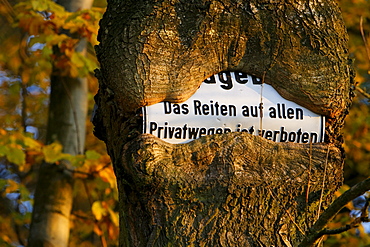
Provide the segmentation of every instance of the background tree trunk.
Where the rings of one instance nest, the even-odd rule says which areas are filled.
[[[73,180],[72,173],[65,168],[71,169],[70,165],[66,162],[62,162],[58,164],[43,163],[39,172],[38,182],[35,193],[34,206],[28,246],[32,247],[49,246],[68,246],[70,228],[69,223],[69,219],[72,206],[73,192]],[[47,145],[56,141],[63,145],[63,152],[74,155],[83,153],[85,141],[85,130],[87,110],[87,97],[88,91],[86,78],[72,78],[64,76],[58,76],[58,71],[54,71],[54,76],[51,77],[51,87],[49,113],[46,143]],[[92,5],[92,0],[75,1],[69,0],[67,1],[58,1],[66,10],[72,12],[82,9],[90,8]],[[77,48],[78,53],[85,51],[85,42],[82,40]]]
[[[336,1],[307,1],[287,0],[278,2],[253,0],[247,1],[228,0],[216,1],[123,1],[111,0],[101,23],[99,38],[100,44],[96,50],[102,68],[96,72],[101,87],[96,97],[98,110],[94,119],[96,135],[105,141],[114,166],[118,182],[120,201],[120,246],[297,246],[309,232],[309,228],[332,200],[333,194],[342,183],[343,154],[340,131],[352,97],[351,90],[353,76],[347,49],[347,36]],[[325,143],[308,145],[289,143],[276,143],[244,133],[232,133],[203,137],[187,144],[173,145],[146,134],[141,134],[142,124],[141,107],[162,101],[181,102],[190,97],[205,78],[222,71],[239,71],[254,75],[271,85],[284,97],[326,117]]]

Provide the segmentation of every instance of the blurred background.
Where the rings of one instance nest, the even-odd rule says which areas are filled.
[[[70,231],[69,246],[118,246],[118,236],[117,189],[114,173],[103,143],[93,136],[93,128],[90,119],[86,119],[86,137],[83,153],[73,154],[64,153],[61,142],[47,143],[48,119],[48,109],[50,101],[50,81],[53,76],[60,76],[66,78],[86,78],[88,85],[88,115],[91,116],[94,104],[93,98],[99,87],[93,71],[98,65],[93,48],[96,44],[98,25],[106,6],[105,0],[94,0],[90,9],[69,12],[51,0],[0,0],[0,193],[0,246],[26,246],[29,232],[38,172],[43,161],[57,164],[62,160],[68,160],[73,170],[73,206],[70,218]],[[356,71],[356,95],[343,131],[344,147],[346,152],[345,173],[345,185],[337,192],[338,196],[352,186],[370,176],[370,113],[370,0],[338,0],[349,35],[350,54]],[[370,246],[370,227],[365,223],[355,229],[323,239],[324,246]],[[349,223],[359,212],[361,200],[366,200],[367,194],[357,202],[349,203],[328,227],[337,228]],[[76,50],[77,45],[82,40],[86,41],[85,54]]]

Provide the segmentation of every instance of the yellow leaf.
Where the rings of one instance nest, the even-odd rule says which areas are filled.
[[[59,34],[61,35],[52,35],[47,37],[47,43],[51,46],[55,45],[59,45],[59,47],[62,43],[62,42],[67,40],[70,39],[67,35],[63,34]]]
[[[79,72],[77,67],[73,64],[69,65],[71,66],[69,72],[70,77],[75,78],[77,78],[79,76]]]
[[[62,145],[57,143],[52,143],[52,144],[44,146],[42,149],[42,153],[43,151],[45,161],[49,163],[54,163],[59,160],[66,159],[70,157],[70,155],[62,153]]]
[[[32,138],[28,137],[25,137],[24,139],[24,143],[26,147],[34,149],[39,150],[39,149],[41,146],[41,144],[37,141]]]
[[[34,10],[41,11],[45,11],[48,7],[47,3],[44,1],[36,0],[38,1],[33,0],[35,1],[31,1],[32,7]]]
[[[91,210],[95,217],[98,221],[102,219],[102,217],[106,215],[107,214],[107,210],[103,207],[100,201],[95,201],[92,206]]]
[[[109,183],[111,188],[115,188],[117,187],[116,182],[116,178],[114,173],[111,167],[106,167],[106,168],[99,171],[99,175],[101,179],[105,182]]]
[[[76,52],[74,52],[71,57],[71,61],[76,67],[81,68],[79,67],[84,67],[85,65],[84,61],[81,54],[80,54]]]
[[[5,193],[10,193],[17,192],[19,188],[19,184],[14,181],[15,180],[8,179],[7,181],[8,183],[5,190]]]
[[[118,212],[114,212],[112,209],[108,208],[108,211],[111,219],[114,225],[118,227],[119,225],[119,219]]]

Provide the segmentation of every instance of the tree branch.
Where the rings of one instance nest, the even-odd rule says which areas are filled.
[[[363,28],[363,16],[361,16],[360,19],[360,30],[363,41],[366,49],[366,53],[369,60],[370,60],[370,53],[369,46],[367,42],[366,36]]]
[[[358,91],[365,97],[370,101],[370,94],[368,93],[360,87],[358,85],[356,88],[357,92]]]
[[[333,219],[336,214],[349,202],[359,196],[363,194],[370,189],[370,178],[369,178],[357,184],[350,189],[345,192],[332,203],[321,215],[314,225],[309,229],[308,236],[302,241],[298,247],[307,247],[312,246],[315,242],[317,240],[323,235],[328,234],[335,234],[333,233],[328,233],[334,230],[328,230],[324,228],[329,221]],[[362,220],[362,217],[358,219]],[[336,229],[337,232],[340,229]]]

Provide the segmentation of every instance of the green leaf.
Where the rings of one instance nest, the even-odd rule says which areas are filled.
[[[84,155],[76,155],[72,156],[72,155],[67,159],[72,163],[70,164],[74,167],[78,167],[76,168],[80,167],[84,165],[85,157]]]
[[[65,10],[62,6],[50,0],[33,0],[32,2],[31,0],[32,9],[36,11],[49,11],[54,12],[60,14],[64,14]]]
[[[44,11],[48,9],[48,3],[47,5],[46,1],[42,0],[35,0],[31,2],[32,8],[36,11]]]
[[[29,148],[38,150],[41,146],[41,144],[37,141],[32,138],[28,137],[24,137],[24,145]]]
[[[6,155],[9,151],[7,146],[3,145],[0,145],[0,158],[2,156],[6,156]]]
[[[89,72],[93,72],[98,66],[98,65],[95,60],[89,59],[90,58],[85,58],[86,67],[87,67]]]
[[[7,155],[6,155],[9,162],[11,162],[17,165],[23,165],[25,164],[25,160],[26,156],[23,150],[18,148],[9,147],[9,149]]]
[[[70,155],[68,154],[62,153],[62,145],[58,143],[52,143],[52,144],[44,146],[42,149],[42,153],[43,151],[45,161],[49,163],[54,163],[58,161],[64,159],[68,159],[69,161]]]
[[[30,199],[30,195],[29,197],[30,193],[29,190],[22,184],[20,184],[19,188],[19,192],[21,196],[22,200],[25,200],[23,201]]]
[[[42,50],[43,55],[45,58],[49,58],[53,53],[52,48],[48,47],[49,46],[44,46]]]
[[[5,179],[0,179],[0,191],[4,190],[7,185],[8,185],[8,181]]]
[[[9,92],[13,95],[17,94],[18,95],[20,91],[20,83],[12,83],[14,84],[10,85],[8,92]]]
[[[101,156],[100,154],[93,150],[87,150],[85,154],[87,159],[94,160],[98,160]]]

